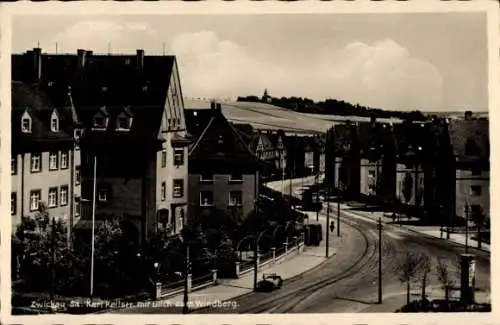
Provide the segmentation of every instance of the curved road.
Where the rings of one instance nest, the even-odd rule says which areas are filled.
[[[377,299],[378,261],[378,234],[376,222],[368,218],[349,216],[341,212],[342,230],[349,226],[356,230],[352,240],[353,249],[343,251],[334,258],[323,264],[321,268],[307,272],[299,277],[285,281],[281,289],[272,293],[251,293],[238,298],[239,309],[218,309],[212,308],[194,311],[200,313],[281,313],[359,312],[375,304]],[[398,226],[385,224],[382,236],[382,256],[383,288],[384,297],[404,294],[405,286],[399,281],[400,273],[399,268],[403,263],[406,252],[411,251],[417,254],[431,257],[434,263],[440,257],[448,266],[452,277],[458,280],[458,256],[464,252],[464,247],[444,240],[414,232]],[[488,294],[490,290],[490,254],[476,249],[469,249],[469,252],[476,255],[476,288],[481,292]],[[440,290],[440,285],[433,266],[427,281],[428,293],[431,289]],[[421,291],[421,282],[416,279],[412,284],[412,293]],[[385,311],[390,312],[395,310],[391,309]]]
[[[341,233],[344,234],[342,247],[352,247],[348,249],[340,249],[335,256],[317,268],[292,279],[285,280],[281,289],[270,293],[249,293],[234,300],[238,305],[237,309],[229,308],[208,308],[191,311],[193,313],[309,313],[362,312],[378,306],[377,312],[391,312],[400,307],[400,302],[404,299],[406,286],[401,283],[399,279],[401,266],[408,251],[431,257],[434,263],[439,258],[446,262],[452,277],[459,280],[457,264],[460,253],[464,252],[463,246],[440,239],[411,231],[399,226],[385,224],[382,236],[382,256],[384,305],[376,305],[377,295],[378,263],[378,234],[376,221],[365,217],[357,217],[341,212]],[[490,294],[490,254],[470,247],[469,252],[476,255],[476,279],[475,285],[481,294]],[[427,281],[428,292],[433,289],[432,295],[443,294],[433,267]],[[181,308],[171,307],[147,311],[140,310],[144,313],[181,313]],[[420,293],[422,282],[416,279],[412,284],[412,293]],[[394,297],[400,297],[396,305],[386,304],[386,300],[390,300]],[[271,186],[277,189],[281,186],[281,182],[277,182]],[[301,184],[301,180],[294,180],[294,187]],[[339,240],[335,233],[334,242]],[[323,214],[320,219],[325,220]]]

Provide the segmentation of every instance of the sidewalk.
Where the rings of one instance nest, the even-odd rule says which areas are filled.
[[[439,226],[426,226],[406,225],[404,224],[400,226],[397,222],[394,224],[391,217],[384,215],[384,212],[378,211],[374,212],[360,211],[351,211],[354,209],[350,206],[345,204],[341,204],[341,208],[342,212],[348,215],[360,216],[376,220],[380,218],[383,223],[387,224],[391,224],[395,227],[407,229],[411,231],[446,240],[462,245],[465,245],[466,237],[464,233],[450,233],[449,239],[447,239],[446,231],[443,231],[441,238],[441,231]],[[477,249],[478,241],[470,237],[476,234],[475,232],[470,232],[468,242],[469,247]],[[490,245],[486,243],[482,243],[482,248],[479,249],[490,253]],[[413,220],[417,220],[414,217]],[[406,217],[404,221],[406,221]]]

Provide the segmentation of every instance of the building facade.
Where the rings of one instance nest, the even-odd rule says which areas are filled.
[[[135,242],[142,242],[160,229],[175,234],[181,230],[187,211],[187,167],[186,150],[189,140],[185,138],[186,132],[182,94],[176,60],[174,56],[146,56],[143,50],[137,50],[136,55],[95,55],[90,51],[78,50],[76,55],[66,54],[42,54],[39,48],[13,58],[13,79],[28,80],[34,76],[39,83],[48,89],[49,98],[67,104],[62,106],[71,112],[71,120],[63,117],[61,125],[70,124],[74,148],[69,161],[71,172],[67,172],[74,181],[76,188],[67,190],[74,199],[72,222],[76,229],[86,231],[90,229],[93,212],[92,203],[96,202],[95,214],[97,224],[108,217],[119,218],[123,227]],[[49,166],[54,155],[48,153]],[[50,175],[41,175],[45,182]],[[58,109],[51,116],[62,113]],[[48,159],[41,155],[41,163]],[[51,119],[50,126],[55,123]]]
[[[466,115],[464,119],[460,120],[453,120],[449,122],[449,130],[455,161],[455,182],[456,186],[455,191],[456,198],[455,213],[459,218],[473,220],[477,214],[482,214],[486,220],[490,220],[490,170],[489,125],[489,121],[485,119],[477,119]]]
[[[189,151],[189,219],[194,220],[215,209],[222,211],[236,219],[244,220],[254,209],[254,205],[258,195],[259,181],[259,169],[261,165],[258,158],[253,154],[239,132],[223,115],[219,104],[213,103],[210,110],[188,111],[188,129],[195,139]]]
[[[62,95],[58,98],[54,98],[43,83],[40,75],[36,74],[34,80],[12,81],[12,106],[11,129],[12,134],[11,151],[11,205],[12,227],[15,229],[23,216],[29,216],[38,212],[42,204],[46,206],[50,216],[64,221],[68,227],[68,236],[74,222],[78,217],[78,212],[75,208],[75,198],[80,194],[80,178],[75,168],[80,162],[80,152],[74,138],[73,129],[75,112],[70,104],[70,99]],[[31,56],[37,58],[40,52],[36,50]],[[35,66],[31,66],[31,72],[35,71]],[[24,68],[29,69],[29,65]]]

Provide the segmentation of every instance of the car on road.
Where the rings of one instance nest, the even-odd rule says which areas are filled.
[[[263,274],[263,279],[257,283],[257,291],[262,292],[271,292],[277,289],[280,289],[283,281],[281,276],[280,276],[275,273],[271,273],[273,274]]]

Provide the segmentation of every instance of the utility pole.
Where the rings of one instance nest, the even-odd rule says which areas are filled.
[[[326,258],[329,258],[329,235],[330,231],[329,227],[330,223],[330,203],[327,199],[327,211],[326,228],[325,227],[326,235]]]
[[[318,208],[317,206],[319,202],[319,190],[318,183],[319,173],[318,173],[315,178],[316,194],[316,206],[317,212],[316,210],[316,215],[317,223],[319,220],[319,211],[320,211],[322,207],[322,202],[321,204],[321,208]],[[327,226],[328,228],[328,223]]]
[[[188,280],[189,274],[191,270],[190,259],[190,248],[189,243],[185,243],[186,247],[185,265],[184,278],[184,287],[183,308],[183,314],[188,314],[189,311],[188,304],[189,299],[188,294]]]
[[[337,237],[340,237],[340,203],[341,197],[339,196],[337,200]]]
[[[469,228],[469,206],[468,201],[465,202],[465,206],[464,208],[466,217],[465,232],[466,230],[465,239],[465,252],[467,255],[468,251],[468,246]]]
[[[379,215],[378,223],[377,227],[378,227],[379,238],[378,247],[378,258],[379,256],[378,265],[378,304],[382,304],[382,227],[381,218]]]
[[[51,283],[50,300],[52,303],[54,296],[55,276],[55,242],[56,244],[55,235],[55,219],[53,216],[52,220],[51,231]]]
[[[253,287],[255,292],[257,290],[258,276],[258,254],[259,250],[258,245],[258,235],[256,232],[256,238],[255,236],[256,243],[255,241],[254,258],[254,283]]]

